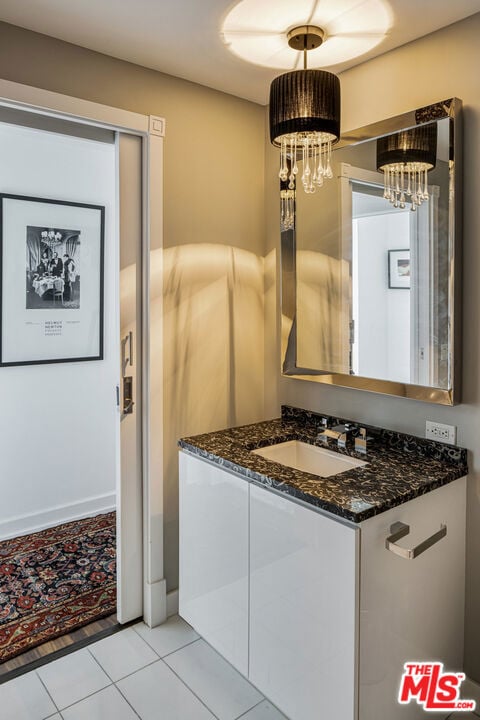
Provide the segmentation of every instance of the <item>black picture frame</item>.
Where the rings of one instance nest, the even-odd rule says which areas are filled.
[[[0,367],[104,360],[104,294],[105,206],[99,205],[23,195],[0,193]],[[64,250],[63,258],[58,258],[60,247]],[[36,270],[33,264],[40,259]]]
[[[409,248],[403,249],[394,249],[388,250],[388,289],[398,289],[409,290],[411,286],[410,277],[411,279],[410,252]]]

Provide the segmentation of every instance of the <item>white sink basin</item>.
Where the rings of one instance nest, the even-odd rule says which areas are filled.
[[[279,463],[296,469],[323,477],[333,476],[351,469],[366,466],[366,462],[300,441],[293,440],[256,449],[252,452]]]

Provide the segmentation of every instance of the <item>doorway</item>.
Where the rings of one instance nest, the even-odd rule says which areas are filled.
[[[142,443],[141,403],[137,401],[126,422],[120,422],[123,398],[120,328],[120,297],[124,294],[125,242],[133,243],[128,266],[137,275],[142,246],[142,140],[116,131],[16,111],[6,110],[7,118],[0,117],[0,142],[3,160],[0,176],[0,191],[33,197],[93,203],[105,207],[105,259],[103,273],[104,299],[104,353],[101,361],[0,368],[3,403],[0,432],[5,442],[0,461],[2,477],[9,478],[2,505],[5,514],[0,519],[0,538],[43,538],[54,528],[67,528],[67,535],[77,523],[85,521],[88,527],[80,529],[90,545],[90,555],[79,559],[85,563],[92,562],[92,544],[106,538],[106,525],[116,527],[115,558],[119,581],[113,608],[122,624],[142,615]],[[27,587],[4,611],[10,616],[38,603],[40,611],[54,608],[54,592],[47,593],[48,553],[58,561],[60,548],[53,543],[44,553],[41,578],[23,553],[20,570]],[[136,353],[131,352],[129,370],[134,392],[142,387],[140,374],[142,338],[136,324],[141,328],[141,283],[136,282],[129,302]],[[100,586],[106,567],[92,566],[90,573],[76,573],[75,584],[85,579]],[[60,598],[71,590],[72,579],[60,576],[55,579]],[[69,542],[57,531],[62,554],[80,543]],[[36,305],[44,323],[48,321],[46,305]],[[76,276],[77,296],[82,290],[81,271]],[[137,174],[128,178],[125,173],[136,162]],[[100,618],[111,605],[98,603]],[[111,540],[104,543],[106,552],[113,550]],[[81,256],[77,260],[77,271],[81,266]]]

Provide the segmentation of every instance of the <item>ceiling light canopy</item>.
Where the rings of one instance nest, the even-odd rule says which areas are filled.
[[[392,23],[391,13],[385,0],[323,0],[319,1],[303,0],[241,0],[226,16],[222,30],[223,39],[233,53],[247,61],[261,66],[293,70],[301,68],[302,61],[301,52],[292,52],[286,41],[287,31],[303,24],[322,28],[324,32],[323,42],[309,53],[309,63],[311,67],[330,67],[362,55],[380,43],[387,33]]]

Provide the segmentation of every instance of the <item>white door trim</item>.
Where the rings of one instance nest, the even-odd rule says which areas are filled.
[[[163,454],[162,449],[163,437],[156,437],[154,452],[150,440],[151,413],[160,420],[160,428],[163,424],[163,368],[161,355],[151,364],[149,335],[150,327],[150,276],[150,248],[157,250],[154,283],[158,315],[155,330],[157,339],[162,347],[161,339],[163,335],[161,258],[163,245],[163,146],[165,130],[165,119],[148,116],[30,86],[0,79],[0,106],[8,107],[126,133],[131,133],[142,137],[144,169],[142,260],[143,272],[143,419],[143,471],[144,505],[143,549],[144,563],[144,619],[151,626],[164,622],[167,616],[166,583],[164,578],[163,537]],[[156,385],[155,406],[151,407],[150,396],[151,382]],[[152,483],[152,467],[156,473]]]
[[[144,483],[144,620],[151,628],[167,620],[166,581],[164,577],[163,478],[163,262],[163,141],[166,122],[161,118],[150,117],[149,133],[144,144],[144,178],[145,182],[144,225],[143,280],[143,321],[142,334],[143,338],[142,397],[144,412],[148,414],[143,426],[143,476],[149,480]],[[154,347],[150,342],[150,320],[152,307],[155,312],[155,342],[162,350],[154,356]],[[151,427],[162,429],[151,443],[150,433]],[[155,404],[151,402],[152,387],[154,388]]]
[[[0,101],[1,105],[23,110],[71,120],[84,124],[147,136],[149,131],[149,116],[128,111],[34,87],[6,80],[0,80]]]

